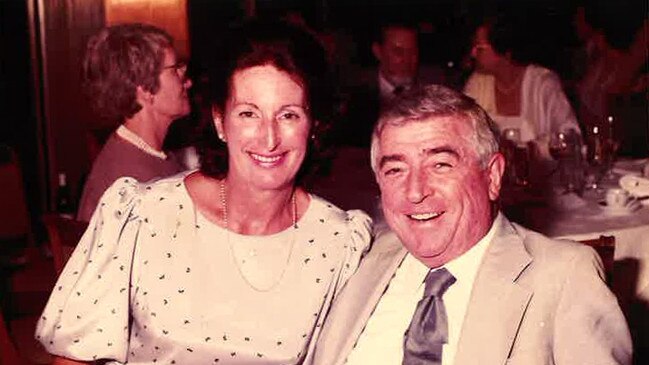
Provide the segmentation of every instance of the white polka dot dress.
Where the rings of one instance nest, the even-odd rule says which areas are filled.
[[[245,236],[230,232],[210,222],[197,212],[184,186],[182,174],[150,185],[140,184],[131,178],[119,179],[105,194],[84,235],[58,281],[37,326],[36,337],[51,353],[76,360],[107,360],[111,363],[146,364],[297,364],[304,358],[317,337],[333,298],[356,268],[371,239],[369,216],[359,211],[344,212],[314,195],[296,227],[268,236]]]

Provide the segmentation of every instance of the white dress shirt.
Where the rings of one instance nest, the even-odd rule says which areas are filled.
[[[404,334],[409,326],[416,307],[423,295],[425,277],[430,269],[410,254],[407,254],[394,276],[370,318],[354,349],[347,358],[347,364],[352,365],[377,364],[402,364]],[[448,343],[443,346],[442,365],[453,365],[456,349],[475,277],[485,252],[495,233],[495,229],[500,219],[500,214],[486,235],[470,250],[443,266],[457,279],[455,283],[449,287],[442,297],[448,317]]]
[[[378,76],[378,82],[380,94],[380,98],[382,102],[386,102],[390,100],[395,97],[395,89],[400,86],[407,90],[411,88],[413,83],[413,79],[400,85],[396,85],[391,82],[383,76],[383,74],[379,71]]]

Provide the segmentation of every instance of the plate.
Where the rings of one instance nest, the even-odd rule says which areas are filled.
[[[613,207],[607,205],[606,201],[600,201],[599,204],[604,214],[614,216],[619,216],[628,215],[638,210],[641,206],[640,202],[636,200],[631,200],[626,206],[620,207]]]
[[[619,183],[620,187],[627,191],[632,195],[638,198],[641,198],[649,196],[649,179],[637,176],[629,175],[625,175],[620,178]]]

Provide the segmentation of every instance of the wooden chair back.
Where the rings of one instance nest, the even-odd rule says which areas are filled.
[[[80,239],[87,227],[88,223],[68,218],[63,217],[57,214],[45,214],[42,219],[48,233],[50,246],[52,253],[55,269],[58,276],[61,273],[67,261],[71,255]]]
[[[33,243],[33,236],[31,222],[23,182],[22,170],[16,154],[11,147],[4,145],[0,145],[0,206],[4,208],[0,210],[0,241],[20,239],[25,240],[29,243]]]
[[[614,236],[601,235],[600,237],[592,239],[578,241],[581,243],[592,247],[599,255],[602,261],[604,268],[607,282],[610,286],[612,282],[614,263],[615,240]]]

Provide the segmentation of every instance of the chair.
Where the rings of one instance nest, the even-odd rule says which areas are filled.
[[[614,265],[615,237],[611,236],[601,235],[600,237],[592,239],[577,241],[583,244],[593,247],[599,255],[602,260],[606,277],[606,281],[609,286],[612,284],[613,271]]]
[[[7,365],[22,364],[24,363],[21,359],[19,355],[9,334],[8,328],[4,319],[3,313],[1,309],[0,311],[0,365]]]
[[[66,263],[87,227],[88,223],[64,217],[57,214],[49,213],[43,215],[42,220],[48,233],[50,246],[54,262],[54,267],[58,276],[61,273]]]
[[[1,247],[2,251],[11,253],[11,255],[16,255],[26,247],[32,245],[34,241],[32,226],[25,193],[21,166],[15,153],[11,147],[0,144],[0,206],[4,208],[0,210],[0,243],[5,247]]]

